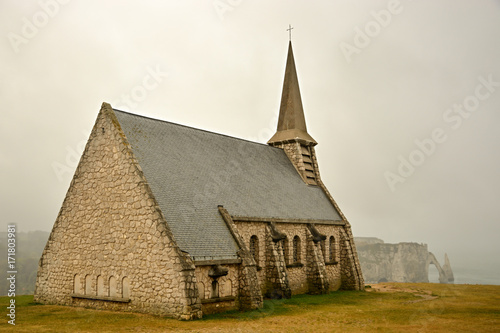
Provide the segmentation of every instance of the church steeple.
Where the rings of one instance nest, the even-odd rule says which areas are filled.
[[[304,114],[294,59],[291,41],[289,41],[288,54],[285,72],[280,109],[277,130],[273,137],[267,143],[274,146],[280,144],[290,142],[298,142],[307,146],[315,146],[317,143],[307,132]]]
[[[289,44],[287,61],[283,86],[277,131],[268,142],[269,145],[283,149],[294,166],[306,184],[311,185],[317,185],[320,180],[319,172],[314,147],[317,143],[307,132],[303,108],[300,93],[298,80],[294,60],[292,46],[290,40]]]

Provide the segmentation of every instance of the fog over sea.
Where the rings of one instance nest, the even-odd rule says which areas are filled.
[[[496,285],[500,285],[500,268],[494,267],[479,268],[473,268],[462,266],[454,266],[452,262],[452,268],[454,275],[455,280],[454,283],[457,284],[473,284]],[[433,265],[429,265],[429,282],[435,283],[439,283],[439,275],[437,269]]]

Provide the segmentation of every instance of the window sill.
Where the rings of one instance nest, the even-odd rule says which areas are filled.
[[[298,267],[302,267],[305,265],[301,263],[292,263],[294,264],[289,264],[285,266],[288,268]]]
[[[201,299],[201,303],[204,304],[211,303],[215,303],[229,301],[233,301],[237,298],[233,296],[227,296],[225,297],[221,297],[205,299]]]
[[[89,299],[94,300],[98,300],[114,302],[127,303],[129,303],[131,300],[128,298],[117,297],[107,296],[84,295],[82,295],[84,294],[71,294],[70,296],[73,298]]]

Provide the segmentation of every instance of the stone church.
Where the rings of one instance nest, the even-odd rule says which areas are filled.
[[[150,118],[114,109],[108,103],[103,103],[39,263],[34,301],[46,304],[69,305],[111,310],[148,313],[186,320],[199,318],[206,314],[233,309],[247,310],[262,307],[264,298],[288,298],[296,294],[321,294],[340,289],[363,290],[364,284],[350,225],[321,179],[315,149],[316,142],[307,132],[291,42],[288,51],[277,131],[266,145]]]

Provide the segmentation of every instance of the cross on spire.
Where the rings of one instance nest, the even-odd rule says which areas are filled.
[[[289,31],[289,39],[291,42],[291,30],[294,29],[289,23],[289,28],[286,30]]]

